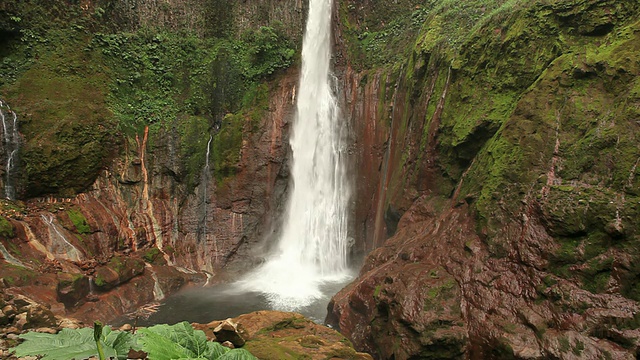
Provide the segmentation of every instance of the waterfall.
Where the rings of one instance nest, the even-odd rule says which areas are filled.
[[[262,292],[274,308],[285,310],[296,310],[309,305],[323,297],[321,286],[328,283],[345,281],[351,276],[348,267],[348,206],[350,191],[346,177],[346,126],[342,120],[332,88],[332,76],[330,72],[331,52],[331,10],[332,0],[311,0],[302,51],[302,72],[297,100],[297,112],[290,141],[293,153],[292,170],[293,187],[284,220],[282,232],[276,248],[268,257],[265,263],[240,282],[242,287]]]
[[[198,241],[202,241],[206,242],[207,238],[208,208],[209,203],[208,198],[208,184],[210,180],[210,152],[212,140],[212,135],[210,135],[207,145],[205,163],[202,173],[201,179],[202,189],[202,215],[200,223],[200,229],[198,232]]]
[[[27,268],[22,262],[10,254],[1,242],[0,245],[0,253],[3,257],[6,262],[12,265],[20,267]]]
[[[150,264],[145,264],[145,266],[151,273],[152,278],[154,281],[153,293],[154,297],[154,301],[160,301],[164,299],[165,295],[160,285],[158,276],[157,275],[153,268]]]
[[[7,104],[0,101],[0,119],[2,123],[2,144],[5,155],[6,153],[5,166],[4,193],[5,198],[11,200],[15,200],[16,193],[15,188],[16,166],[18,153],[20,142],[20,138],[18,128],[17,114],[11,110]]]
[[[52,251],[60,257],[64,258],[71,261],[77,262],[81,261],[83,257],[81,253],[74,245],[70,243],[57,227],[54,221],[54,216],[50,214],[47,215],[41,214],[41,219],[48,228],[48,230],[52,244]]]

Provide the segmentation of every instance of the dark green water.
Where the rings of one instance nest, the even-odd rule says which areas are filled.
[[[214,286],[201,288],[190,288],[168,297],[160,305],[157,310],[147,318],[138,317],[136,326],[149,326],[162,323],[173,324],[183,321],[205,323],[215,320],[220,320],[259,310],[280,310],[269,305],[264,295],[257,292],[241,292],[236,289],[233,284],[223,284]],[[327,306],[331,297],[347,284],[345,283],[333,283],[325,286],[321,289],[324,296],[308,306],[295,310],[316,322],[323,323],[327,313]],[[118,325],[134,322],[133,318],[123,318],[116,322]]]

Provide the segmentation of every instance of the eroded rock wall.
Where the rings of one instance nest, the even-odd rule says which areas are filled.
[[[340,23],[337,42],[345,59],[346,104],[360,145],[357,223],[370,252],[358,278],[332,299],[328,321],[342,330],[357,347],[382,359],[453,359],[635,358],[638,351],[636,272],[638,236],[637,179],[637,94],[638,57],[634,55],[639,39],[636,34],[639,7],[635,2],[590,1],[424,4],[424,12],[412,11],[411,18],[426,15],[425,22],[410,45],[409,60],[397,62],[385,50],[393,46],[376,43],[397,29],[379,20],[380,9],[347,0],[335,14]]]
[[[295,66],[270,63],[256,75],[231,71],[228,63],[239,58],[233,52],[214,58],[203,56],[195,44],[224,44],[245,41],[245,33],[266,34],[262,41],[286,43],[288,62],[301,39],[304,1],[270,2],[169,1],[85,2],[79,4],[53,0],[47,3],[56,17],[49,22],[43,16],[44,8],[35,4],[3,4],[0,8],[0,26],[18,38],[7,38],[7,50],[1,54],[12,73],[2,83],[1,97],[5,103],[15,104],[24,141],[20,152],[23,175],[19,196],[23,201],[2,203],[2,261],[0,273],[10,291],[31,294],[35,300],[50,304],[55,313],[66,313],[88,321],[94,316],[106,320],[162,298],[189,282],[212,283],[253,265],[277,228],[288,180],[288,128],[293,116],[298,75]],[[123,80],[121,64],[103,58],[145,37],[140,46],[127,54],[131,63],[140,61],[135,52],[150,49],[151,62],[140,62],[134,79]],[[128,109],[138,107],[155,110],[130,118],[137,124],[116,121],[124,113],[119,106],[124,98]],[[158,77],[149,88],[142,79],[151,67],[170,85],[162,94],[156,91]],[[177,50],[178,62],[159,60],[170,49]],[[192,54],[202,71],[196,74],[186,62]],[[117,100],[118,87],[128,87],[130,93]],[[25,42],[33,41],[27,47],[38,54],[21,54]],[[56,38],[55,33],[76,32],[69,38]],[[92,312],[98,297],[105,306]],[[64,28],[66,20],[74,20],[72,28]],[[260,33],[261,26],[278,29]],[[261,64],[251,57],[246,64]],[[20,34],[29,34],[17,44]],[[61,43],[51,48],[41,44]],[[120,259],[134,258],[135,264]],[[214,94],[200,94],[209,88]],[[164,104],[156,109],[153,102]]]

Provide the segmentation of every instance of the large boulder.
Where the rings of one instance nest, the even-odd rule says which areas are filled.
[[[235,333],[234,337],[242,337],[246,342],[243,347],[262,360],[303,359],[336,359],[373,360],[370,355],[357,352],[346,338],[336,331],[325,326],[317,324],[299,314],[275,311],[259,311],[242,315],[235,318],[222,321],[216,321],[206,324],[194,324],[195,328],[205,331],[209,338],[221,342],[227,341],[228,334]],[[234,346],[238,346],[231,340]]]
[[[74,307],[84,300],[86,296],[90,293],[90,287],[89,278],[82,274],[59,273],[58,277],[57,294],[58,300],[64,304],[66,308],[70,308]]]
[[[107,265],[96,268],[93,281],[97,289],[101,291],[109,290],[120,284],[127,282],[134,277],[143,273],[145,267],[145,263],[142,259],[118,256],[114,256]]]

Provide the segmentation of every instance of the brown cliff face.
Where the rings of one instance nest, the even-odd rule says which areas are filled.
[[[356,212],[359,239],[370,252],[357,279],[333,298],[327,320],[346,334],[357,348],[370,352],[380,359],[574,359],[634,359],[638,351],[638,303],[636,275],[637,249],[637,196],[637,84],[628,77],[638,73],[637,60],[626,61],[637,46],[637,3],[595,1],[506,5],[496,10],[469,4],[470,14],[492,14],[480,22],[466,41],[447,25],[466,20],[464,8],[433,7],[407,62],[370,69],[344,61],[345,103],[358,143],[358,200]],[[343,33],[353,33],[363,20],[354,15],[375,16],[375,11],[348,1],[338,12]],[[337,35],[337,45],[343,54],[357,54],[352,40]],[[463,45],[452,51],[448,47],[452,38]],[[438,31],[449,31],[439,43]]]
[[[36,300],[51,304],[57,313],[65,313],[64,300],[68,313],[88,322],[96,316],[108,320],[159,298],[154,289],[157,281],[165,296],[189,282],[205,282],[205,276],[192,274],[205,272],[211,276],[222,276],[223,269],[240,270],[248,266],[261,254],[253,253],[274,229],[287,184],[286,163],[288,148],[284,142],[293,113],[293,102],[297,78],[296,71],[290,71],[270,91],[270,106],[257,125],[248,118],[243,129],[243,138],[236,175],[220,183],[214,176],[206,177],[208,184],[199,184],[190,195],[171,173],[181,171],[171,154],[172,138],[170,134],[149,135],[148,131],[139,136],[131,151],[102,173],[90,191],[68,199],[45,198],[31,200],[15,211],[5,203],[9,233],[4,233],[2,243],[19,262],[18,266],[3,264],[3,278],[11,278],[17,293],[28,293]],[[86,275],[94,282],[68,288],[62,296],[56,295],[58,281],[38,280],[42,275],[57,272],[70,274],[60,280]],[[121,270],[126,272],[126,259],[116,265],[112,261],[121,255],[153,264],[133,271],[130,277],[122,278]],[[106,306],[95,306],[96,295]],[[160,145],[150,146],[152,138]],[[94,293],[87,296],[89,286]]]

